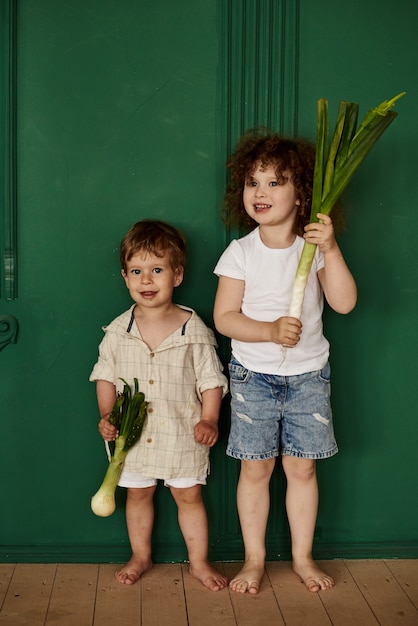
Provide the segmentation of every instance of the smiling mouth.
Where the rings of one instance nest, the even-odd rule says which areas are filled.
[[[268,204],[255,204],[254,207],[256,212],[258,211],[262,211],[271,208],[272,205]]]
[[[145,292],[141,292],[141,296],[147,298],[155,296],[155,293],[157,292],[151,291],[143,291]]]

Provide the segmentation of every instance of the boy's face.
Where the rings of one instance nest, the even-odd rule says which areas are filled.
[[[122,269],[122,274],[132,299],[138,304],[147,308],[155,308],[169,304],[172,299],[172,295],[174,288],[181,284],[183,277],[183,268],[172,269],[171,262],[171,256],[169,251],[165,251],[162,257],[152,254],[139,252],[132,257],[126,264],[126,271]]]
[[[265,168],[261,169],[260,164],[257,164],[255,170],[251,176],[249,176],[245,184],[243,194],[243,203],[247,214],[261,226],[274,226],[289,225],[293,227],[296,215],[300,202],[296,196],[296,191],[289,172],[284,172],[283,175],[289,179],[283,183],[278,180],[274,167],[271,165]]]

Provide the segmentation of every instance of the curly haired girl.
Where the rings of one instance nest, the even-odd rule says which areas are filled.
[[[245,564],[229,586],[237,592],[255,594],[259,591],[265,563],[265,535],[269,511],[269,482],[279,454],[287,481],[286,508],[291,532],[293,569],[311,592],[330,589],[335,582],[313,562],[312,547],[318,507],[318,487],[316,475],[316,460],[330,457],[337,452],[330,402],[329,344],[323,333],[322,315],[324,298],[337,313],[348,313],[355,307],[357,295],[356,285],[335,238],[333,222],[329,216],[318,214],[319,223],[309,223],[311,207],[315,153],[311,144],[303,139],[290,140],[274,133],[251,132],[242,138],[228,162],[230,182],[225,199],[225,220],[251,232],[232,241],[220,258],[214,271],[220,278],[214,308],[214,319],[217,330],[231,339],[232,354],[229,366],[231,397],[231,429],[226,453],[242,462],[237,492],[238,509],[245,548]],[[300,255],[305,241],[318,245],[308,281],[301,320],[288,316],[293,283]]]

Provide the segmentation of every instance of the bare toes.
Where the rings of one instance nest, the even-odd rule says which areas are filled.
[[[131,585],[135,583],[140,578],[140,574],[138,571],[134,570],[128,571],[120,570],[116,572],[115,573],[115,577],[117,581],[123,584],[130,585]]]

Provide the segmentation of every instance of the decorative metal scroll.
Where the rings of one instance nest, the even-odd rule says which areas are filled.
[[[14,316],[10,315],[0,315],[0,351],[8,345],[8,344],[17,342],[18,328],[18,321]]]

